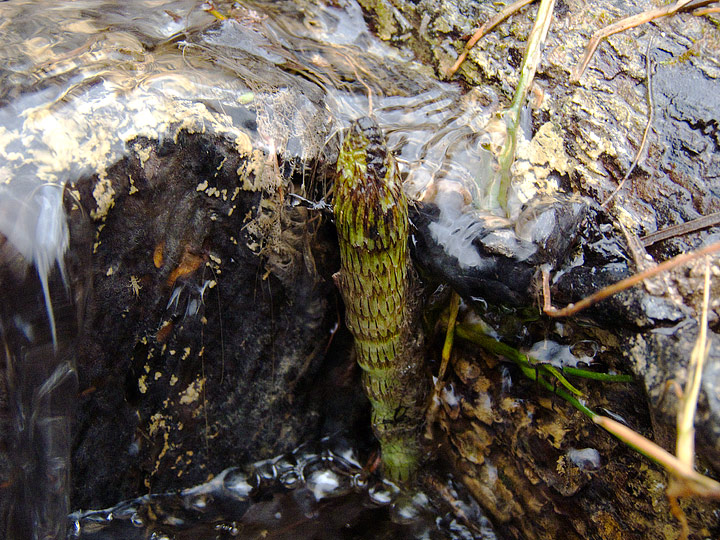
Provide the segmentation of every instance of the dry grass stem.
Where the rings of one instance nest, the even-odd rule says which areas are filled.
[[[481,26],[473,35],[464,48],[462,52],[452,67],[447,70],[446,77],[449,78],[454,75],[466,58],[469,52],[476,43],[500,23],[527,5],[535,0],[518,0],[507,6],[496,15]]]
[[[660,241],[694,232],[720,224],[720,212],[716,212],[711,214],[697,218],[688,222],[668,227],[649,234],[641,238],[642,245],[647,247]]]
[[[692,352],[688,370],[688,378],[685,391],[681,399],[681,405],[678,412],[677,429],[676,454],[680,462],[690,469],[694,469],[695,446],[694,441],[695,434],[694,421],[703,367],[705,361],[709,353],[709,345],[707,341],[707,317],[709,301],[710,279],[710,272],[709,263],[706,259],[705,276],[703,295],[703,304],[698,338]],[[701,485],[699,490],[695,483],[674,475],[671,479],[667,491],[672,513],[681,524],[681,539],[687,539],[690,531],[688,521],[678,502],[678,497],[696,495],[719,498],[718,490],[708,486]],[[702,493],[706,489],[710,489],[710,493]]]
[[[441,364],[438,375],[438,385],[442,386],[442,384],[450,357],[454,341],[455,329],[456,322],[459,309],[459,304],[460,298],[458,294],[453,291],[449,309],[449,317],[445,340],[442,352]]]
[[[708,15],[706,14],[716,13],[720,13],[720,7],[711,7],[713,8],[708,8],[698,9],[694,11],[693,10],[693,15],[697,16]]]
[[[625,425],[605,416],[598,415],[592,419],[598,425],[616,437],[663,467],[679,482],[683,489],[682,494],[690,494],[703,497],[720,499],[720,483],[695,471],[692,467],[688,466],[675,456],[661,447]]]
[[[681,530],[680,539],[688,539],[690,530],[688,521],[678,502],[678,497],[693,496],[716,499],[720,499],[720,483],[695,471],[694,466],[695,449],[694,440],[695,435],[694,422],[704,363],[709,353],[709,345],[707,337],[710,288],[710,264],[706,259],[703,295],[703,304],[700,316],[698,337],[692,352],[688,368],[688,377],[685,390],[682,394],[677,421],[676,457],[659,446],[628,427],[607,417],[597,416],[593,421],[618,438],[641,453],[665,468],[671,476],[666,492],[668,497],[672,514],[680,522]]]
[[[694,9],[704,5],[714,3],[714,1],[700,2],[695,2],[691,0],[679,0],[674,4],[653,9],[625,18],[601,29],[594,34],[587,45],[584,55],[580,63],[572,72],[571,77],[571,82],[577,82],[585,71],[597,47],[602,40],[612,35],[641,25],[662,17],[672,15],[685,8],[690,9]],[[703,10],[699,9],[693,12],[696,15],[700,15]]]
[[[709,353],[709,344],[707,338],[707,331],[710,282],[710,272],[709,261],[706,260],[705,275],[703,294],[703,303],[699,326],[699,334],[691,355],[688,371],[688,378],[682,400],[682,405],[678,413],[677,428],[676,454],[679,459],[690,468],[694,468],[694,437],[695,433],[694,422],[704,362]]]
[[[644,280],[676,267],[687,263],[704,256],[720,251],[720,242],[716,242],[692,252],[679,255],[661,263],[654,267],[624,279],[616,283],[604,288],[574,304],[570,304],[563,308],[557,309],[551,305],[550,284],[549,272],[545,269],[542,270],[543,304],[543,311],[550,317],[562,317],[575,314],[615,294],[638,284]]]
[[[450,358],[454,341],[457,316],[459,311],[460,297],[454,290],[451,296],[446,334],[441,357],[441,364],[438,372],[438,376],[434,386],[432,398],[426,416],[427,432],[425,437],[432,438],[430,431],[438,412],[440,401],[440,394],[444,385],[444,378]]]

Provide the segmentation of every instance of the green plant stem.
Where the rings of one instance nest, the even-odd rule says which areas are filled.
[[[464,324],[460,324],[456,326],[456,335],[461,338],[479,345],[484,349],[489,352],[503,356],[515,362],[519,367],[524,375],[531,380],[536,381],[545,388],[562,398],[591,419],[595,418],[597,414],[583,404],[575,397],[561,388],[557,388],[538,372],[543,364],[534,364],[529,361],[527,356],[519,352],[515,349],[496,340]]]
[[[529,37],[519,79],[512,102],[504,115],[507,128],[507,136],[505,144],[498,159],[499,164],[497,181],[493,182],[490,188],[491,200],[497,200],[498,204],[507,212],[511,175],[510,170],[515,158],[518,128],[520,124],[522,109],[526,102],[528,92],[541,57],[542,45],[547,35],[552,16],[555,0],[542,0],[539,7],[534,26]]]
[[[425,414],[429,382],[425,372],[422,353],[422,336],[418,334],[413,311],[415,305],[411,280],[412,270],[407,247],[409,232],[408,206],[394,158],[387,148],[384,134],[371,118],[362,118],[351,124],[341,149],[335,186],[334,209],[341,259],[341,268],[335,278],[345,304],[346,325],[353,335],[357,361],[363,372],[363,386],[370,402],[373,430],[380,443],[385,474],[393,481],[405,482],[412,478],[421,460],[420,431]]]
[[[611,374],[595,372],[578,368],[569,367],[565,367],[561,370],[565,375],[569,375],[589,379],[606,382],[633,382],[634,379],[632,375],[620,374]]]
[[[695,471],[691,459],[674,456],[656,444],[630,428],[608,417],[599,415],[586,406],[574,396],[548,381],[527,356],[522,354],[515,349],[496,340],[469,324],[458,324],[455,328],[456,335],[460,338],[475,343],[487,351],[507,358],[515,362],[525,376],[562,398],[613,436],[631,448],[665,468],[675,479],[667,493],[672,496],[695,495],[709,498],[720,499],[720,483]],[[565,373],[603,381],[630,382],[632,377],[624,375],[610,375],[591,372],[575,368],[565,368]],[[707,348],[703,334],[696,345],[697,355],[707,354]],[[686,432],[686,436],[695,432],[680,422]],[[690,390],[688,400],[695,402],[694,390]],[[696,380],[690,383],[693,388],[699,384]],[[554,376],[557,370],[545,370]],[[706,297],[709,286],[706,282],[705,291]],[[694,413],[694,407],[690,412]]]

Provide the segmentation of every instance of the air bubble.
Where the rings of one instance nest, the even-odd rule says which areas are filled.
[[[364,490],[368,484],[368,480],[366,476],[362,473],[358,473],[352,476],[352,483],[353,487],[359,490]]]
[[[132,515],[130,521],[134,526],[139,528],[144,526],[144,521],[140,515],[136,512]]]
[[[300,485],[301,481],[301,476],[297,471],[293,469],[285,472],[280,475],[279,480],[284,487],[288,489],[295,489]]]
[[[368,489],[368,496],[373,503],[384,506],[393,502],[399,492],[399,488],[390,482],[382,481]]]
[[[260,478],[265,481],[271,481],[277,477],[277,469],[274,463],[270,461],[265,461],[263,462],[258,462],[255,466],[255,474]]]
[[[247,475],[235,468],[229,470],[224,474],[223,483],[223,490],[234,498],[244,500],[248,498],[252,491],[253,487],[249,484]]]
[[[334,494],[336,491],[340,491],[341,481],[341,477],[332,471],[328,470],[316,470],[306,477],[306,485],[310,492],[311,490],[317,501]]]
[[[209,500],[212,501],[212,497],[210,497],[204,494],[195,496],[190,499],[188,507],[196,510],[201,511],[207,508]]]

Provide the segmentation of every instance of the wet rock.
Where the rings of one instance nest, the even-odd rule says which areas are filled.
[[[529,146],[520,143],[514,171],[520,194],[527,169],[538,179],[593,200],[566,260],[553,265],[551,288],[555,307],[576,301],[653,264],[636,237],[718,211],[718,104],[720,73],[713,61],[719,51],[714,19],[681,14],[612,36],[601,43],[587,71],[577,84],[567,82],[593,32],[621,18],[656,6],[651,2],[637,2],[631,6],[605,2],[558,2],[535,83]],[[497,443],[505,431],[494,423],[512,415],[503,410],[500,399],[488,410],[485,386],[464,393],[474,414],[491,419],[490,410],[499,411],[490,426],[476,421],[470,424],[448,412],[447,427],[457,466],[468,471],[468,484],[513,537],[570,537],[625,538],[635,525],[638,536],[660,536],[665,515],[656,514],[652,521],[634,520],[631,509],[645,507],[652,515],[664,501],[654,482],[664,482],[664,474],[649,468],[630,479],[622,467],[638,467],[630,454],[604,460],[624,452],[582,443],[586,436],[566,440],[560,453],[591,446],[600,449],[602,472],[565,504],[557,494],[573,491],[549,471],[559,461],[543,445],[526,442],[538,438],[538,432]],[[643,386],[607,404],[608,410],[623,410],[627,400],[646,401],[651,415],[629,422],[672,451],[678,400],[666,390],[669,380],[685,385],[687,361],[695,340],[703,264],[696,264],[619,294],[577,315],[577,319],[595,326],[619,369],[633,372]],[[419,2],[362,2],[381,39],[410,48],[442,78],[476,28],[496,14],[498,8],[490,3],[429,1]],[[418,219],[420,260],[435,273],[442,275],[469,301],[481,297],[494,302],[528,306],[536,303],[532,265],[518,264],[513,276],[495,253],[482,252],[474,238],[484,235],[483,227],[468,219],[465,247],[486,257],[488,273],[479,279],[467,269],[481,259],[465,261],[428,243],[427,221],[441,222],[440,210],[429,209]],[[519,77],[519,67],[536,10],[530,7],[502,23],[474,47],[456,77],[476,87],[492,86],[503,102],[509,102]],[[712,352],[705,368],[698,414],[697,443],[701,464],[720,472],[717,450],[719,417],[716,412],[718,360]],[[658,262],[716,240],[717,228],[659,242],[646,250]],[[533,344],[532,330],[510,323],[476,300],[483,317],[506,339],[526,348]],[[635,161],[649,116],[652,129],[637,166],[618,193],[609,200]],[[513,461],[495,453],[487,466],[484,461],[494,443],[512,451]],[[695,515],[697,529],[702,531],[703,515],[692,502],[686,508]],[[711,300],[710,325],[717,330],[717,300]],[[608,502],[587,503],[593,491],[606,494]],[[716,260],[712,265],[714,299],[718,272]],[[584,524],[572,516],[575,510],[589,518]],[[523,421],[514,417],[511,432]],[[492,392],[505,384],[496,380]]]
[[[647,55],[651,60],[653,130],[648,141],[647,155],[615,198],[614,215],[639,235],[718,210],[717,150],[719,71],[712,61],[719,49],[713,19],[683,13],[612,36],[601,43],[587,70],[578,83],[569,84],[569,78],[593,33],[611,22],[656,7],[648,0],[628,6],[602,0],[589,3],[570,0],[557,4],[534,86],[538,97],[531,114],[535,134],[554,133],[570,162],[555,161],[552,167],[578,191],[604,203],[629,169],[638,151],[649,113]],[[442,78],[477,27],[495,15],[498,7],[486,2],[427,0],[420,2],[361,2],[382,39],[411,49]],[[476,44],[455,76],[476,87],[493,86],[506,103],[511,97],[519,77],[519,68],[536,10],[531,6],[502,23]]]
[[[247,158],[221,138],[180,132],[174,140],[158,141],[139,139],[129,142],[132,152],[102,175],[79,180],[69,188],[79,194],[80,206],[74,215],[96,213],[98,201],[92,195],[101,184],[114,193],[111,207],[98,224],[92,261],[93,291],[78,351],[81,398],[74,462],[75,506],[102,507],[146,490],[165,491],[204,480],[231,464],[288,451],[320,433],[323,408],[314,390],[336,316],[331,309],[334,291],[328,278],[337,264],[332,238],[312,211],[299,207],[291,209],[274,197],[273,187],[245,190],[238,187],[238,171],[245,171],[246,185],[261,181]]]
[[[698,324],[694,321],[687,321],[673,328],[637,335],[629,340],[630,350],[628,355],[635,371],[644,381],[654,418],[655,435],[665,448],[672,451],[675,443],[675,430],[670,427],[675,421],[680,404],[677,393],[669,389],[668,381],[673,381],[677,384],[685,384],[690,355],[698,335]],[[718,391],[720,363],[719,342],[716,334],[710,333],[708,337],[710,349],[703,371],[702,394],[695,419],[697,438],[698,456],[703,464],[716,469],[720,468],[720,427],[717,422],[718,414]]]
[[[433,203],[415,205],[411,222],[415,225],[413,240],[415,258],[430,280],[440,277],[466,298],[489,303],[527,306],[532,295],[537,270],[544,265],[552,269],[567,259],[571,247],[577,243],[580,226],[584,222],[587,210],[585,203],[578,199],[558,198],[551,200],[539,199],[528,202],[515,222],[468,208],[455,192],[436,196]]]
[[[69,4],[36,19],[14,5],[7,15],[60,29],[83,20],[72,32],[60,34],[58,47],[77,53],[52,66],[63,74],[54,78],[44,71],[24,73],[36,61],[56,61],[59,51],[51,45],[40,60],[33,57],[24,26],[12,27],[26,47],[0,73],[3,79],[2,138],[3,169],[13,179],[0,187],[1,229],[11,243],[32,250],[36,219],[49,220],[48,231],[66,231],[74,241],[81,226],[91,220],[92,255],[78,271],[93,280],[76,352],[80,383],[79,409],[74,431],[72,507],[102,507],[151,491],[172,489],[205,480],[233,463],[277,454],[338,425],[366,413],[360,392],[352,383],[348,338],[331,331],[338,318],[330,275],[338,268],[334,235],[317,211],[284,205],[294,181],[313,198],[332,168],[334,146],[326,144],[328,121],[317,85],[284,73],[256,50],[243,56],[255,66],[252,89],[207,61],[208,49],[187,41],[181,51],[175,41],[178,21],[187,22],[188,40],[215,20],[194,6],[177,4],[170,11],[158,11],[134,33],[124,32],[130,16],[125,10],[80,13]],[[65,193],[67,225],[61,204],[39,217],[29,202],[40,185]],[[10,470],[4,467],[0,505],[6,506],[10,487],[24,488],[8,480]],[[160,64],[172,77],[145,76]],[[62,253],[67,237],[50,245]],[[323,364],[327,347],[333,355],[334,362]],[[3,287],[13,287],[13,280],[3,275]],[[82,55],[94,46],[102,53]],[[42,72],[40,89],[32,84]],[[34,114],[18,113],[27,105]],[[142,74],[130,82],[127,73]],[[327,375],[329,387],[318,384]],[[102,71],[100,84],[92,77]]]

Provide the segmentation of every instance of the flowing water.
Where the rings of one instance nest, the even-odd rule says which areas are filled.
[[[24,537],[20,530],[36,527],[36,538],[58,537],[68,512],[67,483],[71,423],[76,383],[73,343],[80,320],[88,276],[82,261],[68,259],[70,253],[90,252],[87,231],[69,231],[62,202],[63,189],[82,176],[97,173],[101,179],[94,195],[98,205],[91,218],[99,219],[113,206],[113,189],[101,181],[106,170],[130,151],[126,143],[139,137],[170,140],[182,130],[222,135],[245,154],[255,150],[280,156],[286,168],[302,167],[337,148],[338,133],[354,118],[372,114],[389,137],[411,197],[436,202],[444,214],[435,226],[433,237],[468,268],[480,263],[468,249],[480,209],[490,216],[499,209],[485,198],[495,162],[491,150],[501,146],[505,133],[496,120],[498,98],[491,89],[465,92],[456,86],[438,82],[406,54],[389,48],[371,35],[356,2],[249,2],[215,5],[228,19],[219,21],[210,12],[211,6],[189,0],[120,2],[73,1],[45,2],[13,1],[0,3],[0,262],[4,289],[1,325],[12,432],[8,446],[15,473],[8,522],[9,537]],[[315,453],[302,448],[295,454],[253,466],[246,472],[230,468],[208,483],[174,494],[147,496],[108,510],[72,513],[69,535],[74,538],[169,538],[253,536],[269,529],[273,538],[320,537],[340,512],[353,516],[345,537],[493,537],[481,527],[473,531],[423,494],[398,494],[392,485],[366,483],[351,449],[325,448]],[[327,188],[315,184],[309,169],[297,195],[316,204]],[[464,511],[455,512],[478,521],[477,508],[466,502]],[[515,209],[532,196],[530,189],[515,194]],[[377,535],[362,528],[376,522]],[[87,243],[74,251],[68,245]]]
[[[495,538],[491,526],[478,507],[467,494],[459,495],[456,487],[449,478],[443,488],[454,497],[456,508],[451,508],[449,502],[431,498],[422,491],[405,492],[386,480],[368,480],[352,449],[340,440],[326,440],[306,445],[289,454],[255,463],[246,469],[230,468],[215,476],[210,482],[175,493],[145,496],[104,510],[72,513],[68,538],[89,540],[114,538],[126,540],[151,538],[155,539],[212,538],[222,539],[241,538],[311,539],[354,538],[446,538],[450,539]]]

